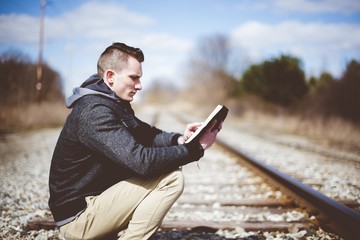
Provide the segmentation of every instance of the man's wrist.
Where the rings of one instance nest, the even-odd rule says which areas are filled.
[[[203,156],[206,148],[203,147],[205,146],[201,145],[203,144],[197,143],[198,152],[200,153],[200,158]]]
[[[185,143],[185,138],[182,134],[182,136],[178,137],[177,142],[180,146],[181,145]]]
[[[191,154],[193,156],[197,159],[200,159],[204,154],[205,149],[203,147],[198,141],[192,141],[192,142],[184,144]]]

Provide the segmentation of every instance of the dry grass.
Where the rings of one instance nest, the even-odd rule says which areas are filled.
[[[292,114],[288,113],[285,109],[255,100],[251,99],[251,101],[244,101],[240,104],[236,102],[227,101],[223,103],[230,109],[229,117],[238,123],[261,131],[265,131],[269,130],[274,132],[300,135],[315,141],[317,143],[327,147],[335,146],[349,152],[360,154],[360,127],[350,122],[338,117],[324,117],[320,115],[316,116],[310,116],[304,117],[303,113]],[[184,101],[175,101],[165,105],[156,105],[156,108],[161,109],[168,108],[178,112],[190,113],[198,119],[205,118],[212,111],[216,104],[202,103],[204,104],[191,103]]]
[[[304,113],[297,111],[290,113],[291,111],[261,100],[254,96],[248,96],[240,100],[230,101],[226,103],[230,109],[234,117],[244,124],[248,124],[254,127],[266,130],[267,129],[290,134],[301,135],[316,141],[316,142],[326,146],[334,146],[342,148],[342,149],[360,154],[360,126],[335,116],[330,117],[326,117],[320,114],[314,114]]]
[[[316,141],[317,142],[327,146],[336,146],[349,151],[360,153],[360,128],[354,124],[337,117],[329,117],[327,118],[319,116],[306,117],[302,117],[301,114],[296,115],[282,114],[267,114],[260,112],[248,110],[241,115],[241,119],[244,123],[253,125],[260,128],[273,130],[293,134],[305,136]]]
[[[335,117],[325,118],[320,116],[304,117],[300,114],[296,115],[291,115],[279,110],[271,111],[264,111],[251,107],[243,107],[241,112],[237,111],[236,106],[228,103],[224,103],[229,107],[233,117],[238,118],[244,124],[248,124],[261,129],[266,129],[293,134],[302,135],[312,139],[324,145],[331,146],[335,145],[344,149],[354,152],[360,153],[360,127],[353,124],[340,118]],[[57,127],[63,125],[67,116],[70,112],[61,101],[56,103],[50,103],[32,104],[22,107],[1,107],[0,112],[0,132],[14,131],[38,128],[47,127]],[[177,111],[189,112],[193,112],[200,116],[205,115],[214,107],[204,103],[200,109],[194,109],[194,104],[186,104],[183,102],[180,104],[171,104],[171,106],[176,106]]]
[[[63,125],[67,116],[69,111],[62,102],[50,102],[52,103],[44,102],[46,103],[34,104],[30,104],[25,106],[13,107],[1,107],[0,116],[0,131],[4,132],[11,131],[15,131],[46,127],[54,127]]]

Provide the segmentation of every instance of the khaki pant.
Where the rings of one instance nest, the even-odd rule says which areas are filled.
[[[61,234],[67,239],[110,239],[117,236],[119,232],[125,229],[123,236],[118,236],[121,240],[130,239],[147,239],[157,230],[166,214],[174,203],[182,193],[184,186],[184,182],[183,175],[180,169],[173,172],[154,178],[147,179],[133,178],[122,181],[116,184],[97,196],[86,197],[87,207],[83,213],[79,215],[76,219],[60,228]]]

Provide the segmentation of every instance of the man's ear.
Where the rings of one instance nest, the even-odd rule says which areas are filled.
[[[105,79],[104,80],[110,84],[112,85],[114,82],[114,71],[110,69],[106,70],[106,71],[104,75]]]

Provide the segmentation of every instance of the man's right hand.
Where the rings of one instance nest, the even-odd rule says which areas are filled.
[[[217,120],[214,120],[211,124],[201,136],[200,135],[199,142],[203,148],[205,150],[211,147],[214,142],[215,142],[218,132],[221,130],[223,121],[220,124],[219,123],[217,128],[213,128],[217,125]]]

